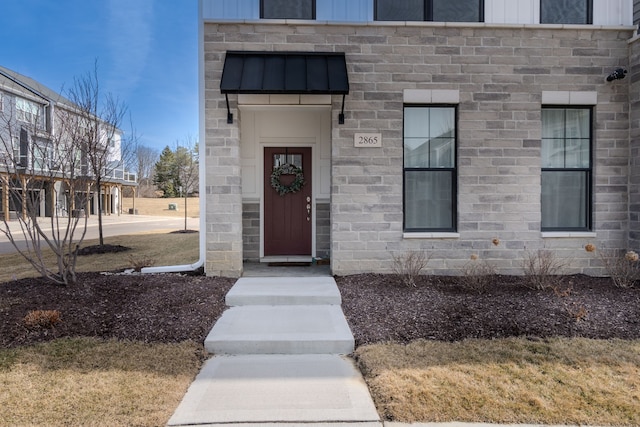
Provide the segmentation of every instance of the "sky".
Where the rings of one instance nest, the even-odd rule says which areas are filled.
[[[32,78],[65,96],[75,79],[92,73],[96,63],[101,94],[111,93],[127,106],[139,143],[160,151],[166,146],[175,147],[177,141],[198,140],[198,0],[0,0],[0,65]],[[128,118],[120,128],[129,133],[130,127]]]

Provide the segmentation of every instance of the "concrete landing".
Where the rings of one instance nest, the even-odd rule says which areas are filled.
[[[233,307],[224,312],[205,339],[205,347],[208,352],[216,354],[348,354],[354,351],[354,339],[340,306],[328,305],[304,305],[288,306],[249,306]]]
[[[320,423],[355,423],[359,426],[380,426],[379,418],[363,379],[351,361],[338,355],[263,355],[217,356],[207,361],[169,422],[170,426],[208,425],[226,423],[254,423],[260,425],[266,423]]]
[[[256,278],[244,277],[237,281],[226,296],[226,304],[230,306],[261,305],[341,305],[341,297],[335,281],[332,277],[272,277]]]

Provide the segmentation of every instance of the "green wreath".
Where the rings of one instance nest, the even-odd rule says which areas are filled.
[[[288,193],[295,193],[301,190],[305,183],[304,176],[302,169],[292,164],[284,164],[274,169],[271,175],[271,186],[282,196]],[[281,175],[295,175],[295,179],[290,185],[286,186],[281,183],[280,180]]]

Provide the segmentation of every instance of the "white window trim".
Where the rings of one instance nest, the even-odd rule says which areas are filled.
[[[403,94],[403,102],[406,104],[460,104],[460,90],[442,90],[420,89],[404,89]]]
[[[598,93],[595,91],[542,91],[542,99],[541,101],[542,105],[577,105],[592,106],[597,105]]]
[[[442,240],[447,239],[460,239],[460,233],[454,232],[406,232],[402,234],[404,239],[438,239]]]

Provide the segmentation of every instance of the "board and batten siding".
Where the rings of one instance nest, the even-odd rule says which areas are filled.
[[[540,24],[540,0],[485,0],[485,24]],[[316,22],[369,22],[373,21],[374,0],[316,0]],[[260,0],[200,0],[202,15],[203,20],[255,20],[260,19]],[[633,0],[593,0],[593,24],[600,26],[632,25],[638,22],[638,2]]]

